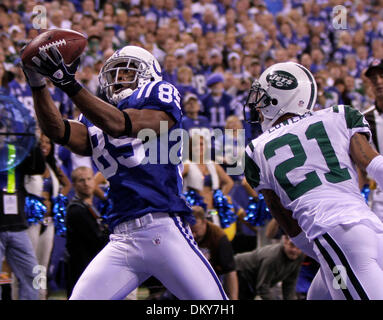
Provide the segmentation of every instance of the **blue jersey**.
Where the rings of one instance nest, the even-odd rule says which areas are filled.
[[[202,103],[204,108],[203,112],[206,117],[210,120],[210,124],[213,129],[218,128],[222,129],[226,126],[226,118],[234,113],[231,106],[232,96],[224,92],[219,100],[217,102],[214,98],[210,93],[202,97]]]
[[[32,92],[29,85],[26,83],[22,84],[17,81],[14,79],[8,84],[9,88],[10,94],[17,98],[23,105],[25,107],[30,111],[33,116],[35,115]]]
[[[207,133],[211,131],[211,127],[208,119],[204,116],[198,116],[198,118],[197,119],[193,119],[189,117],[185,116],[182,121],[182,128],[187,131],[188,131],[189,135],[192,136],[193,129],[206,129]]]
[[[161,212],[178,213],[191,217],[191,210],[182,193],[182,164],[181,159],[182,135],[177,139],[171,136],[174,130],[181,128],[182,113],[180,106],[180,97],[176,88],[168,82],[162,81],[155,81],[147,84],[119,103],[117,108],[121,110],[128,109],[147,109],[163,111],[172,117],[175,123],[169,131],[150,139],[144,143],[142,139],[127,137],[113,138],[95,126],[84,117],[80,117],[80,121],[85,124],[88,128],[92,149],[92,157],[97,167],[110,183],[110,196],[114,204],[113,210],[108,216],[108,224],[112,229],[121,222],[137,218],[149,213]],[[179,162],[175,163],[174,159],[168,159],[175,154]],[[149,154],[155,148],[154,158]]]

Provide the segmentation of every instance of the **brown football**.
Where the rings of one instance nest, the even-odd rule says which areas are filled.
[[[60,52],[66,64],[70,64],[81,55],[85,48],[87,44],[87,38],[82,34],[78,32],[72,30],[64,29],[53,29],[44,32],[40,34],[29,43],[24,50],[21,56],[21,58],[24,64],[34,66],[34,65],[31,59],[35,56],[38,55],[39,51],[43,50],[50,54],[48,49],[52,46],[56,46]]]

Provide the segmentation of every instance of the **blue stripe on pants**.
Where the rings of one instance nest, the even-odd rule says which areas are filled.
[[[170,215],[178,229],[189,245],[192,249],[199,257],[203,262],[213,277],[215,281],[224,300],[228,300],[228,299],[224,291],[220,281],[217,276],[215,272],[212,268],[210,264],[203,255],[193,242],[195,243],[192,236],[182,229],[185,229],[182,227],[174,214],[170,214]],[[186,227],[185,230],[187,230]]]

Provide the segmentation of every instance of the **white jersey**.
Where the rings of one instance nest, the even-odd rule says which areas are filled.
[[[309,112],[304,115],[291,118],[271,128],[249,144],[246,149],[246,157],[245,170],[247,180],[255,190],[272,189],[279,197],[283,206],[293,212],[293,216],[307,236],[311,240],[340,224],[355,224],[362,221],[378,231],[383,232],[382,224],[366,203],[358,187],[358,174],[349,154],[350,139],[357,131],[371,135],[367,121],[360,112],[347,106],[335,106],[313,113]]]

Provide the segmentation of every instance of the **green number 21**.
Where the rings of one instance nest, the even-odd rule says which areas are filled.
[[[296,168],[303,166],[307,158],[305,151],[297,135],[289,133],[269,141],[265,146],[264,153],[267,160],[275,156],[275,151],[280,148],[287,145],[289,146],[294,156],[276,166],[274,175],[281,186],[284,189],[291,201],[295,200],[305,193],[322,184],[321,180],[315,171],[307,173],[304,180],[294,186],[287,177],[287,173]],[[315,139],[325,160],[329,171],[325,175],[325,179],[331,183],[338,183],[352,178],[351,177],[347,168],[341,168],[337,157],[329,139],[322,121],[311,124],[306,130],[305,135],[308,140]]]

